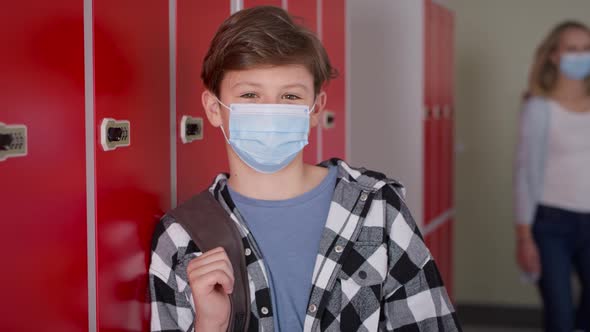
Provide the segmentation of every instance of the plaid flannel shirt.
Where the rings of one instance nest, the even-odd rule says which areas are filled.
[[[308,308],[304,324],[304,331],[461,331],[459,323],[432,257],[404,201],[404,189],[400,184],[378,173],[362,169],[353,169],[340,159],[325,161],[322,166],[335,165],[339,168],[337,182],[315,264]],[[152,314],[151,331],[193,331],[195,314],[191,289],[187,282],[186,269],[189,261],[201,253],[184,229],[169,216],[165,216],[158,225],[154,234],[149,275]],[[232,201],[227,188],[227,175],[220,174],[209,190],[235,222],[242,236],[245,250],[251,303],[251,315],[249,331],[274,331],[273,314],[268,277],[265,272],[264,261],[254,239]]]

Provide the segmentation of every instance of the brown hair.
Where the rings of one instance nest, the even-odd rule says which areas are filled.
[[[585,24],[575,21],[565,21],[554,27],[539,46],[536,51],[529,78],[529,84],[528,95],[545,96],[552,92],[555,87],[556,81],[558,77],[558,68],[551,60],[551,55],[557,50],[561,38],[564,32],[570,29],[579,29],[584,30],[590,33],[590,29]],[[586,81],[588,91],[590,94],[590,76]]]
[[[276,65],[299,64],[304,65],[314,77],[314,91],[317,96],[324,83],[337,76],[337,71],[332,67],[326,51],[317,37],[305,27],[295,23],[292,17],[283,9],[270,6],[260,6],[239,11],[228,18],[222,23],[212,41],[204,60],[201,75],[205,87],[215,94],[219,96],[220,85],[226,71],[247,69],[262,65]]]

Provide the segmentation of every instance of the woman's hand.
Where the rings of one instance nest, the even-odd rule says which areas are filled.
[[[529,274],[538,276],[541,272],[541,265],[537,247],[530,230],[530,226],[519,225],[519,229],[517,231],[517,251],[516,256],[518,264],[523,271]]]

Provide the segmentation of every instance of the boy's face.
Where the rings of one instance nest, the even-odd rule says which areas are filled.
[[[280,66],[267,66],[237,71],[228,71],[221,82],[219,99],[226,105],[237,103],[290,104],[297,104],[306,105],[311,108],[315,102],[314,112],[310,116],[310,126],[315,127],[318,122],[320,113],[325,105],[326,99],[325,93],[320,93],[316,99],[312,74],[302,65],[284,65]],[[229,125],[229,110],[219,104],[212,93],[205,91],[201,97],[209,120],[214,127],[222,125],[227,129]]]

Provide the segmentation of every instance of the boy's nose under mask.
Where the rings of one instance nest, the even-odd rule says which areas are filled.
[[[301,150],[307,145],[310,126],[310,113],[314,110],[315,104],[310,109],[307,105],[285,104],[230,104],[229,108],[219,100],[220,104],[229,110],[229,139],[222,125],[221,128],[226,140],[242,161],[257,172],[270,174],[277,172],[289,165]]]

